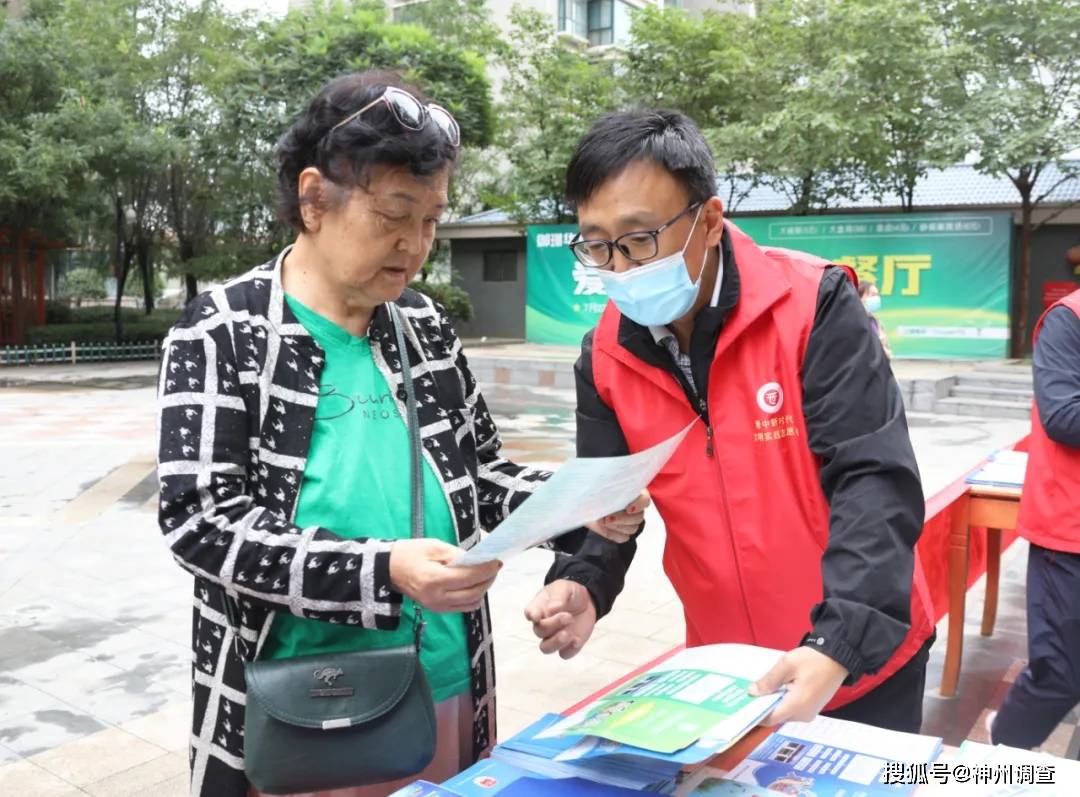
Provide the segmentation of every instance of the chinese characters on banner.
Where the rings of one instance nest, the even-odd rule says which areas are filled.
[[[1008,338],[1009,276],[1012,224],[1010,213],[958,213],[857,216],[753,217],[734,219],[734,223],[762,246],[805,251],[854,269],[862,281],[875,281],[882,296],[882,309],[877,315],[887,331],[895,357],[988,358],[1005,356]],[[606,302],[599,279],[577,263],[568,247],[576,232],[574,225],[547,225],[528,228],[526,334],[531,342],[578,345],[584,333],[595,325]]]

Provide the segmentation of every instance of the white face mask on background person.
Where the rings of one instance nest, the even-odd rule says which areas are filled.
[[[704,269],[704,259],[697,280],[690,279],[684,255],[702,212],[700,207],[682,250],[647,264],[634,267],[625,272],[601,271],[598,275],[608,296],[623,314],[642,326],[664,326],[682,317],[693,307],[698,295]]]
[[[866,297],[862,300],[865,308],[868,313],[873,314],[878,312],[881,310],[882,302],[880,295],[871,295]]]

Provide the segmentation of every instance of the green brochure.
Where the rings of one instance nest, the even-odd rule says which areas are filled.
[[[559,725],[558,732],[563,735],[588,735],[659,753],[673,753],[703,740],[719,743],[719,750],[727,747],[756,725],[781,698],[781,693],[753,698],[747,691],[754,681],[766,673],[782,653],[762,648],[734,644],[705,646],[686,650],[594,701]]]

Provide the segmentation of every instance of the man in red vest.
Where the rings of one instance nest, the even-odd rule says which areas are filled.
[[[766,721],[809,720],[819,712],[903,731],[919,731],[927,656],[934,632],[922,570],[913,550],[923,524],[924,501],[898,386],[846,271],[805,253],[760,247],[723,216],[710,149],[692,120],[674,112],[636,111],[604,116],[581,141],[567,171],[567,198],[577,211],[580,233],[571,245],[577,259],[603,281],[610,301],[597,327],[585,336],[576,369],[578,454],[585,457],[623,455],[644,449],[694,424],[689,435],[649,489],[668,530],[663,565],[684,606],[688,646],[735,641],[786,650],[781,661],[754,686],[760,693],[786,687],[786,696]],[[525,610],[544,651],[568,658],[580,650],[621,589],[636,547],[632,535],[618,532],[624,518],[588,537],[574,557],[557,557],[544,588]]]
[[[1027,578],[1028,667],[1017,677],[991,727],[992,742],[1029,749],[1041,744],[1080,700],[1080,291],[1075,291],[1050,308],[1036,326],[1033,367],[1035,400],[1026,477],[1020,508],[1019,533],[1030,541]]]

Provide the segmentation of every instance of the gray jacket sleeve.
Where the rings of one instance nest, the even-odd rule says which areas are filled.
[[[1060,306],[1051,310],[1046,316],[1034,349],[1034,382],[1035,400],[1040,419],[1047,434],[1054,442],[1080,448],[1080,318],[1069,308]]]

